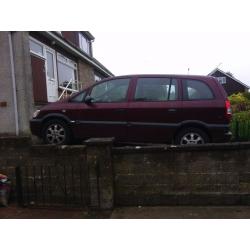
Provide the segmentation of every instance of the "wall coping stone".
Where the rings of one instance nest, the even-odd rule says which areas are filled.
[[[71,153],[73,154],[86,151],[86,146],[84,145],[58,145],[60,146],[52,145],[32,145],[30,148],[30,152],[35,155],[41,155],[39,154],[45,155],[49,153],[52,154],[64,155],[65,154],[65,150],[67,151],[67,155]]]
[[[233,150],[250,149],[250,142],[235,142],[231,143],[212,143],[201,145],[192,145],[194,146],[186,145],[183,146],[177,145],[157,144],[148,146],[133,146],[117,147],[113,147],[112,150],[113,152],[118,154],[133,153],[138,153],[159,152],[174,152],[178,151],[180,152],[207,151]]]
[[[84,145],[85,144],[88,146],[97,146],[108,145],[113,144],[114,140],[114,138],[112,137],[110,138],[91,138],[87,140],[84,141]]]

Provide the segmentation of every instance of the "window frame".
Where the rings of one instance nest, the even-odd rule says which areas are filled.
[[[78,82],[78,71],[77,62],[76,62],[69,58],[58,52],[56,54],[57,66],[58,82],[58,86],[60,86],[64,87],[64,86],[60,84],[59,75],[59,63],[60,63],[70,68],[74,71],[75,78],[73,82],[74,84],[74,82]],[[74,88],[70,88],[70,85],[68,88],[70,89],[75,90]]]
[[[79,36],[78,34],[79,40],[79,48],[84,52],[90,56],[91,54],[91,42],[86,36],[79,32]],[[86,41],[87,45],[87,51],[85,51],[82,45],[82,39],[83,37]]]
[[[135,84],[134,91],[132,99],[132,102],[143,102],[147,103],[152,102],[158,103],[159,102],[166,102],[164,103],[178,101],[180,100],[180,94],[179,96],[180,91],[179,84],[179,79],[174,77],[157,77],[151,76],[153,77],[137,77],[136,80]],[[170,81],[170,87],[168,93],[168,99],[170,95],[170,90],[174,79],[175,82],[176,80],[176,91],[177,89],[176,99],[174,100],[141,100],[137,100],[135,99],[136,91],[138,84],[139,79],[151,79],[149,78],[154,79],[169,79]]]
[[[185,78],[181,80],[182,92],[182,100],[185,101],[208,101],[215,100],[216,98],[215,94],[214,94],[213,90],[209,85],[208,83],[203,80],[197,79]],[[186,99],[185,96],[185,81],[194,81],[201,82],[206,86],[207,86],[209,90],[210,90],[212,94],[212,98],[208,99]]]
[[[122,101],[110,102],[103,102],[105,101],[99,102],[100,101],[96,102],[95,101],[92,103],[97,104],[107,104],[120,103],[124,103],[128,102],[129,95],[132,78],[125,77],[123,78],[119,78],[106,80],[102,80],[99,82],[98,82],[91,87],[87,92],[87,95],[91,96],[91,95],[93,88],[94,88],[99,85],[102,84],[113,81],[125,79],[126,80],[127,78],[128,82],[128,86],[126,95],[124,101],[120,102]]]
[[[221,85],[222,85],[226,84],[227,80],[226,82],[226,76],[219,76],[221,77],[216,77],[216,78]]]
[[[43,55],[42,53],[42,55],[32,50],[31,51],[30,43],[29,46],[29,52],[34,55],[46,60],[46,55],[45,57],[46,52],[45,54],[46,50],[45,52],[46,48],[45,50],[46,45],[34,38],[30,36],[29,37],[29,41],[31,41],[41,46],[42,48]]]

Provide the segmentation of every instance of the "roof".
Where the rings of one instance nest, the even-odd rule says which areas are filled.
[[[223,71],[218,68],[216,68],[208,74],[208,76],[212,76],[216,71],[218,71],[228,77],[232,79],[242,85],[246,88],[249,89],[250,87],[250,86],[249,86],[245,84],[239,80]]]
[[[46,31],[42,31],[43,34],[50,39],[52,39],[59,45],[63,48],[77,57],[82,59],[91,65],[98,71],[108,77],[113,76],[114,76],[112,73],[97,60],[95,58],[91,57],[77,47],[68,42],[68,41],[61,36],[57,34],[54,32]]]
[[[81,31],[86,37],[92,41],[96,38],[88,31]]]
[[[215,78],[211,76],[197,75],[190,75],[172,74],[133,74],[131,75],[123,75],[107,78],[110,79],[124,78],[141,77],[166,77],[177,78],[181,78],[197,80],[203,80],[205,78],[209,79],[213,79]],[[107,80],[106,78],[105,80]]]

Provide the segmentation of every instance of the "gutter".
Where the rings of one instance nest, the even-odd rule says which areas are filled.
[[[96,68],[100,71],[108,76],[114,76],[113,74],[106,69],[105,69],[95,62],[90,59],[82,53],[69,44],[59,37],[51,32],[47,31],[46,32],[42,32],[44,33],[48,36],[54,40],[59,44],[63,46],[75,54],[82,59],[86,61],[90,64]]]
[[[8,33],[9,43],[10,60],[11,68],[12,86],[13,96],[14,108],[15,126],[15,132],[16,136],[19,136],[19,126],[18,117],[17,100],[16,86],[15,73],[15,69],[14,65],[13,52],[12,41],[11,32]]]

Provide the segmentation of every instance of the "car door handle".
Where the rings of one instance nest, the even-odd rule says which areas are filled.
[[[176,112],[177,110],[172,108],[167,110],[169,111],[167,112]]]

